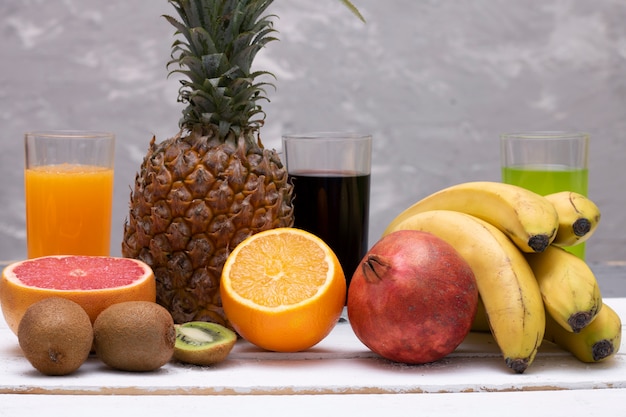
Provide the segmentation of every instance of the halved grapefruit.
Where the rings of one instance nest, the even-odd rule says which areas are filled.
[[[147,264],[135,259],[114,257],[61,255],[36,258],[15,262],[7,266],[3,271],[0,283],[0,304],[5,319],[10,329],[16,334],[20,320],[28,307],[38,301],[53,296],[61,297],[74,301],[83,307],[93,323],[100,312],[110,305],[125,301],[149,301],[156,302],[156,281],[152,270]]]

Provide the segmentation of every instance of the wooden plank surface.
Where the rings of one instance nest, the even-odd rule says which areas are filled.
[[[130,415],[173,416],[181,412],[203,415],[304,416],[336,415],[348,412],[359,417],[379,415],[435,415],[439,417],[479,414],[483,417],[540,415],[561,416],[626,416],[623,405],[626,400],[626,354],[623,340],[620,352],[608,362],[585,365],[549,342],[542,346],[536,360],[523,375],[513,374],[505,365],[492,337],[486,334],[471,334],[452,355],[434,364],[415,366],[395,364],[379,358],[360,343],[344,318],[324,341],[308,351],[290,354],[263,351],[243,341],[238,342],[227,361],[219,365],[206,368],[170,363],[158,371],[149,373],[129,373],[112,370],[93,357],[75,374],[63,377],[45,377],[34,370],[22,356],[15,336],[0,316],[0,416],[40,416],[57,410],[66,417],[89,415],[95,417],[115,414]],[[606,302],[617,310],[621,317],[626,317],[626,262],[590,264],[598,278]]]
[[[623,406],[626,395],[626,389],[500,392],[420,394],[340,395],[326,395],[322,398],[318,395],[278,396],[267,395],[231,396],[195,396],[177,397],[152,395],[140,396],[114,396],[90,395],[69,397],[56,395],[27,395],[17,394],[0,396],[0,417],[40,417],[44,415],[61,415],[65,417],[109,417],[113,415],[130,416],[220,416],[275,417],[279,416],[300,417],[333,417],[337,416],[356,417],[426,416],[447,417],[471,416],[490,417],[540,416],[561,417],[601,417],[626,415]]]
[[[238,343],[226,362],[213,367],[196,367],[172,362],[156,372],[144,373],[128,373],[111,370],[93,356],[77,373],[63,377],[44,377],[34,370],[22,356],[15,335],[0,321],[0,394],[123,395],[281,395],[443,393],[579,390],[626,388],[626,357],[623,350],[608,361],[596,364],[583,364],[566,352],[547,342],[542,347],[535,361],[523,375],[514,374],[507,368],[491,336],[487,334],[471,334],[455,352],[437,363],[418,366],[411,366],[393,363],[379,358],[358,341],[347,322],[342,320],[326,339],[309,351],[289,354],[263,351],[244,341]],[[605,300],[626,318],[626,298]]]

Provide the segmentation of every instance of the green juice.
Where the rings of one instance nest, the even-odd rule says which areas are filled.
[[[542,195],[550,194],[561,191],[573,191],[586,196],[588,192],[588,169],[573,169],[568,167],[556,165],[542,166],[532,166],[511,166],[502,168],[502,179],[504,183],[514,184],[530,190]],[[584,259],[585,253],[585,242],[578,245],[566,248],[569,251]]]

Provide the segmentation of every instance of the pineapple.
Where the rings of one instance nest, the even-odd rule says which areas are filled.
[[[157,283],[157,302],[168,309],[177,323],[195,320],[210,321],[230,326],[222,310],[219,290],[222,267],[231,250],[249,235],[271,228],[293,226],[292,188],[286,170],[276,152],[263,147],[258,133],[265,117],[259,102],[266,99],[264,88],[267,84],[256,80],[268,72],[250,70],[257,52],[274,38],[273,23],[264,13],[273,0],[169,0],[181,19],[164,16],[176,29],[177,38],[172,45],[172,53],[168,68],[175,66],[172,72],[183,74],[178,100],[186,105],[176,136],[157,144],[154,137],[137,174],[130,198],[129,215],[125,222],[122,249],[123,256],[142,260],[153,268]]]

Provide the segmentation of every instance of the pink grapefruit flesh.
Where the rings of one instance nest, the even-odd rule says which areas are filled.
[[[5,320],[15,334],[21,318],[29,306],[42,299],[54,296],[66,298],[76,302],[84,308],[93,322],[99,313],[110,305],[124,301],[149,301],[156,302],[156,284],[152,269],[146,264],[136,259],[98,256],[53,256],[30,259],[13,263],[4,268],[0,282],[0,304]]]

